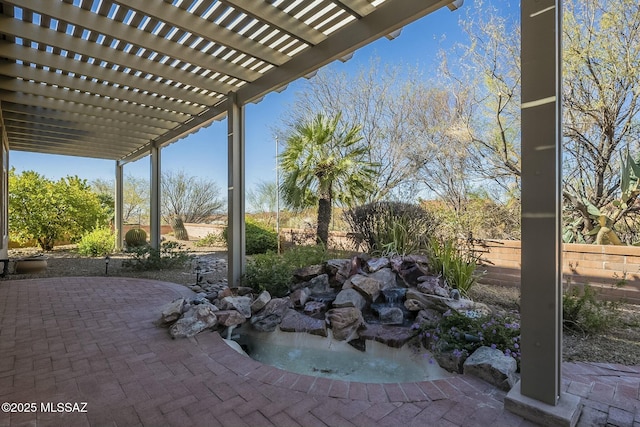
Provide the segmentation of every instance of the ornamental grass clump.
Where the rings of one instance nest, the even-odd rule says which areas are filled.
[[[418,336],[425,347],[435,353],[451,352],[455,358],[465,359],[481,346],[485,346],[500,350],[507,356],[512,357],[516,360],[519,371],[521,354],[520,349],[520,324],[519,315],[515,312],[502,315],[495,315],[471,317],[448,310],[436,328],[425,328],[420,325],[414,325],[413,329],[418,331]]]
[[[484,273],[484,271],[478,271],[477,267],[480,261],[480,256],[471,248],[460,245],[458,241],[453,239],[440,240],[436,238],[430,238],[428,246],[428,253],[430,270],[436,274],[440,274],[451,288],[458,289],[462,295],[466,297],[471,288]]]

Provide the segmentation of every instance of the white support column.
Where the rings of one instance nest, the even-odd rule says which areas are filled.
[[[245,271],[245,151],[244,128],[244,107],[238,104],[236,93],[230,93],[228,99],[228,111],[227,115],[228,127],[228,283],[230,287],[236,287],[240,285],[242,276]]]
[[[151,248],[160,249],[161,227],[161,149],[152,145],[150,150],[151,154],[150,159],[151,163],[150,190],[150,238]]]
[[[522,224],[521,287],[521,380],[510,392],[505,400],[505,408],[541,425],[575,425],[579,415],[579,397],[561,393],[562,333],[562,245],[561,234],[562,216],[561,178],[562,128],[561,47],[562,0],[523,0],[521,4],[522,34],[521,52],[522,74],[521,140],[522,152]]]
[[[115,205],[114,219],[115,243],[115,248],[117,251],[122,249],[123,237],[123,164],[116,160],[115,175],[115,193],[114,197]]]
[[[8,263],[9,259],[8,255],[9,235],[8,222],[9,212],[8,208],[9,190],[8,185],[9,163],[9,152],[8,139],[6,135],[6,131],[4,127],[1,114],[0,115],[0,203],[0,275],[3,276],[8,272]]]

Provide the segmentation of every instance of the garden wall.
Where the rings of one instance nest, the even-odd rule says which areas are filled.
[[[640,247],[630,246],[613,246],[574,244],[564,244],[563,269],[565,283],[577,286],[588,284],[599,288],[601,296],[606,299],[615,300],[623,299],[634,304],[640,304]],[[480,283],[520,287],[521,249],[520,241],[488,240],[476,245],[475,249],[481,252],[483,264],[481,268],[486,270],[487,274],[481,279]],[[282,228],[281,239],[284,248],[288,244],[313,244],[315,240],[315,230],[307,230]],[[192,241],[205,236],[209,233],[221,233],[225,225],[199,224],[184,224]],[[330,233],[330,247],[348,250],[362,250],[354,247],[348,233],[335,231]]]
[[[623,299],[630,303],[640,304],[640,247],[630,246],[622,246],[575,244],[564,244],[563,261],[563,278],[566,284],[577,286],[588,284],[600,288],[600,294],[604,299],[617,300]],[[520,286],[521,250],[520,241],[491,240],[476,245],[476,249],[482,252],[483,267],[487,272],[480,282],[490,284],[506,286]]]

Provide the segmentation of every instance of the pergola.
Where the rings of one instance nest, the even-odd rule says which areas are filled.
[[[160,237],[160,149],[226,116],[228,128],[229,285],[238,285],[244,269],[244,107],[335,60],[348,58],[355,50],[381,37],[394,38],[402,27],[444,6],[454,10],[463,4],[461,0],[0,0],[0,132],[2,143],[2,172],[0,222],[0,258],[7,258],[8,236],[8,175],[10,150],[110,159],[115,161],[117,243],[122,242],[122,207],[123,165],[149,155],[151,163],[151,244],[158,247]],[[560,392],[561,328],[559,209],[560,158],[559,141],[559,0],[522,1],[523,91],[523,196],[522,329],[523,354],[521,391],[516,389],[506,403],[515,413],[552,414],[559,420],[576,419],[575,402]]]

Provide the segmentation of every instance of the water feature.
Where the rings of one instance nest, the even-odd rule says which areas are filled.
[[[337,341],[329,337],[325,338],[305,333],[291,333],[279,331],[261,333],[247,329],[240,332],[238,342],[244,351],[254,360],[292,372],[314,376],[319,376],[336,379],[369,383],[381,383],[412,382],[444,378],[452,375],[432,360],[429,353],[413,351],[406,346],[396,349],[374,341],[367,341],[366,352],[360,352],[344,341]],[[232,346],[237,345],[234,341]]]
[[[403,303],[407,288],[398,287],[394,288],[389,288],[381,290],[381,296],[369,306],[375,317],[368,316],[367,321],[371,323],[377,323],[389,325],[403,325],[408,326],[410,322],[409,315],[409,311],[405,308]]]

